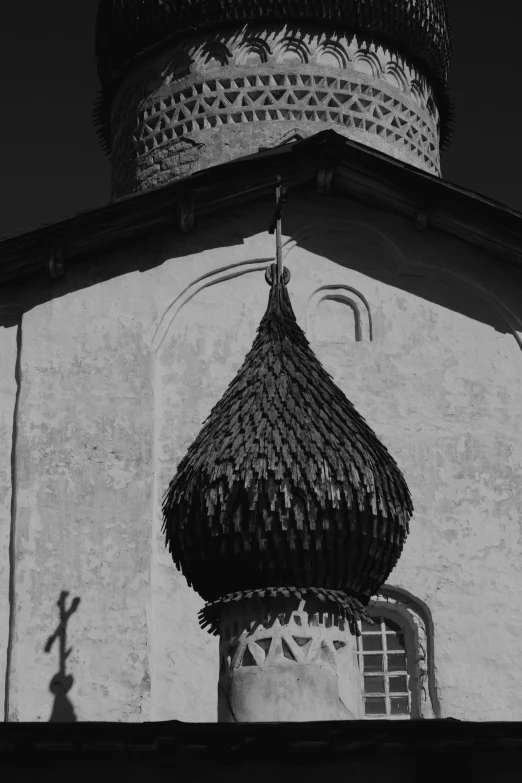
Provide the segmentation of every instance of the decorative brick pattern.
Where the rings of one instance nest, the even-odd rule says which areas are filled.
[[[348,624],[334,605],[323,607],[315,598],[294,601],[266,602],[264,616],[260,617],[256,612],[262,604],[246,600],[241,604],[232,604],[220,623],[220,676],[224,677],[240,667],[253,666],[261,668],[281,663],[303,663],[329,667],[336,669],[346,653],[354,649],[355,641]]]
[[[113,191],[115,196],[158,185],[204,168],[284,142],[289,137],[309,135],[327,127],[439,176],[439,116],[432,88],[424,77],[397,54],[367,40],[308,29],[290,36],[284,26],[259,29],[250,27],[219,33],[210,41],[198,35],[165,49],[123,84],[115,100],[112,113]]]
[[[358,666],[356,640],[337,603],[322,602],[315,596],[309,594],[300,598],[294,595],[265,598],[254,597],[228,603],[223,609],[219,625],[220,629],[218,699],[218,720],[234,722],[356,719],[363,716],[362,679]]]
[[[439,173],[438,146],[435,133],[419,114],[391,95],[367,84],[327,76],[292,73],[281,73],[240,77],[199,82],[142,112],[138,152],[140,158],[178,137],[228,124],[277,120],[305,120],[334,123],[376,134],[395,143],[400,143],[413,152],[434,172]]]
[[[433,76],[444,83],[447,77],[452,48],[445,0],[336,0],[222,0],[216,3],[205,0],[107,0],[100,0],[97,21],[96,47],[98,68],[102,82],[107,82],[129,61],[174,33],[207,28],[214,30],[220,26],[258,22],[265,24],[273,20],[293,21],[293,28],[307,22],[324,23],[375,35],[379,39],[394,42],[396,46],[422,63]]]

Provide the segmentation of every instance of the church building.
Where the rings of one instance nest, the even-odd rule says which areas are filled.
[[[462,721],[518,721],[522,718],[521,611],[522,571],[522,214],[446,182],[440,154],[451,141],[452,109],[447,89],[452,40],[445,0],[99,0],[95,49],[101,86],[94,124],[112,165],[112,196],[109,203],[0,242],[0,666],[6,723],[75,722],[292,723],[314,721],[393,722],[452,718]]]

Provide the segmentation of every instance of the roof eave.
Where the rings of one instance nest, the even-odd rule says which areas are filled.
[[[482,196],[452,184],[342,136],[331,130],[325,130],[311,137],[222,164],[150,190],[133,194],[79,214],[0,241],[0,281],[21,279],[47,267],[51,257],[61,252],[67,264],[88,253],[101,252],[115,243],[120,243],[158,229],[176,226],[181,234],[190,231],[194,220],[237,204],[259,199],[272,192],[276,174],[280,174],[289,189],[320,183],[326,166],[333,172],[332,187],[334,192],[407,217],[414,221],[421,215],[432,227],[482,248],[508,263],[522,266],[522,214]]]

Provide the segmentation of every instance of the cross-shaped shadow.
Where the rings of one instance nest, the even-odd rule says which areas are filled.
[[[63,590],[57,603],[60,615],[60,622],[54,634],[48,638],[44,649],[46,653],[50,652],[54,643],[58,638],[59,644],[59,671],[52,679],[49,687],[55,698],[52,712],[49,722],[75,722],[77,718],[72,704],[67,695],[74,682],[72,675],[66,675],[66,662],[73,648],[66,649],[66,628],[69,618],[78,608],[80,601],[79,596],[73,599],[69,609],[66,609],[66,600],[69,593]]]

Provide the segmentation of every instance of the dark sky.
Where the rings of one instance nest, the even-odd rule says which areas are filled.
[[[4,0],[0,9],[0,41],[2,114],[0,155],[2,193],[0,219],[0,236],[7,236],[109,201],[109,164],[97,142],[90,118],[98,87],[94,58],[94,20],[98,0]],[[450,149],[443,156],[443,177],[449,181],[503,203],[522,213],[522,122],[520,21],[522,17],[520,0],[449,0],[454,48],[450,87],[456,113],[456,129]]]

